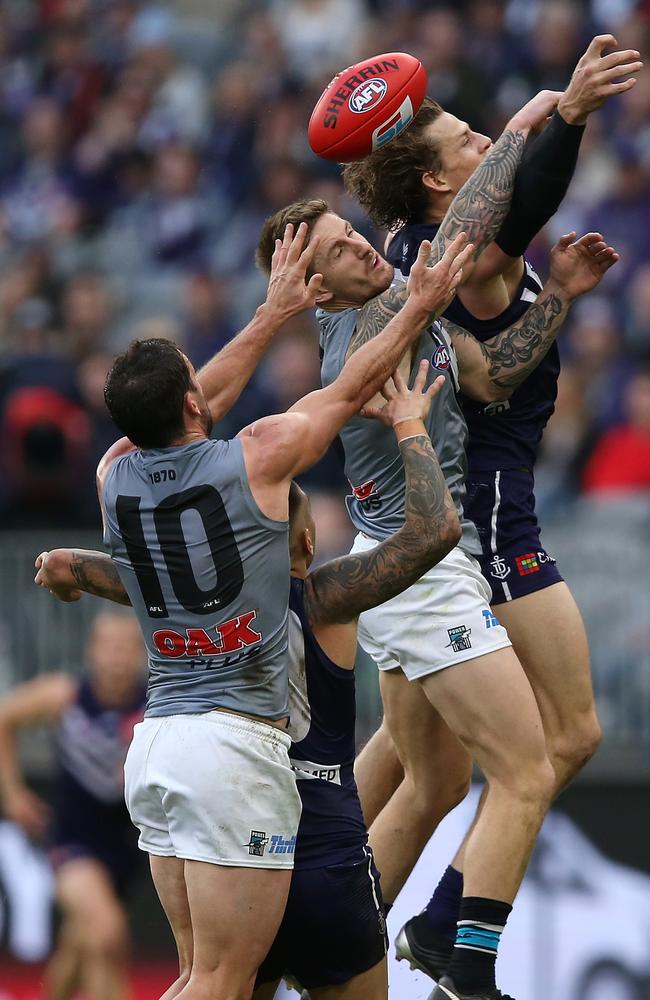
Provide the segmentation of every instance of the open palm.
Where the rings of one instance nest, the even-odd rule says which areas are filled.
[[[576,240],[576,232],[562,236],[550,253],[550,277],[572,298],[588,292],[597,286],[608,269],[618,261],[619,257],[613,247],[607,245],[601,233],[589,233]]]

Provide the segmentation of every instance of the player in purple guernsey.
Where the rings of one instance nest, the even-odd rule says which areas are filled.
[[[15,688],[0,701],[0,784],[4,814],[47,845],[55,874],[55,894],[63,918],[56,947],[47,969],[45,996],[54,1000],[70,1000],[82,987],[90,1000],[127,1000],[129,940],[123,895],[139,867],[139,851],[124,801],[123,766],[134,725],[142,719],[145,699],[145,655],[137,622],[130,611],[106,608],[93,622],[86,653],[87,670],[78,678],[65,673],[49,673]],[[54,727],[57,771],[52,813],[24,784],[16,748],[16,735],[24,728],[45,724]]]
[[[309,573],[315,550],[316,532],[307,495],[293,482],[289,496],[291,574],[289,656],[291,758],[303,806],[295,849],[295,866],[286,912],[272,949],[260,968],[254,1000],[271,1000],[281,977],[287,975],[308,989],[315,999],[324,987],[329,997],[344,996],[350,1000],[380,1000],[387,997],[385,922],[378,874],[373,863],[353,773],[355,750],[355,667],[358,614],[409,587],[425,570],[445,556],[459,539],[460,524],[443,475],[422,421],[442,383],[441,377],[424,393],[427,365],[423,365],[412,390],[408,390],[398,374],[385,387],[387,403],[377,417],[394,428],[405,469],[405,518],[403,527],[372,552],[338,558]],[[57,549],[44,557],[40,581],[61,596],[83,576],[87,591],[119,601],[129,600],[111,561],[106,554]],[[268,847],[278,854],[295,848],[277,837]]]
[[[533,469],[543,429],[554,409],[560,363],[556,345],[507,401],[485,405],[463,397],[463,409],[469,430],[466,514],[476,524],[483,547],[482,572],[492,587],[495,610],[508,632],[535,692],[542,717],[548,752],[555,771],[557,795],[594,753],[600,737],[591,684],[587,643],[581,617],[552,557],[543,547],[535,512]],[[484,250],[445,313],[446,323],[467,329],[481,342],[489,339],[526,313],[542,284],[523,254],[533,237],[555,212],[572,178],[585,121],[609,97],[630,90],[642,65],[638,50],[604,51],[618,44],[612,35],[596,36],[581,59],[544,133],[529,143],[517,173],[510,212],[494,242]],[[407,276],[422,239],[433,239],[452,199],[492,146],[490,140],[427,99],[410,127],[393,142],[364,161],[344,167],[346,188],[359,199],[376,223],[391,230],[386,249],[388,259]],[[426,910],[408,923],[398,937],[398,954],[438,978],[444,967],[456,930],[456,913],[462,890],[463,844]],[[373,815],[378,815],[401,779],[390,737],[383,726],[358,765],[363,803],[366,769],[372,784]]]

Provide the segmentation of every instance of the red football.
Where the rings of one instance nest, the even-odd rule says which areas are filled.
[[[427,84],[426,72],[418,59],[406,53],[396,52],[382,54],[360,62],[342,71],[330,82],[317,103],[311,116],[308,128],[309,143],[314,153],[325,159],[341,162],[349,162],[361,159],[390,141],[408,125],[418,110],[425,96]]]

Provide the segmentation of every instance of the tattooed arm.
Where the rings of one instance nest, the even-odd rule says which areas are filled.
[[[115,563],[107,554],[96,551],[78,549],[56,549],[51,551],[41,553],[37,558],[35,564],[38,571],[35,580],[36,584],[45,588],[64,602],[72,602],[80,599],[84,592],[124,605],[132,604],[120,579]]]
[[[454,198],[439,228],[431,247],[428,265],[433,266],[440,260],[451,242],[461,232],[466,233],[468,241],[473,245],[473,260],[476,260],[497,235],[509,211],[516,172],[530,130],[551,114],[561,94],[543,90],[513,117],[496,143]],[[361,309],[356,331],[351,341],[348,356],[379,333],[390,319],[404,305],[409,293],[409,284],[398,283],[370,301]],[[432,314],[432,319],[444,311],[446,305]],[[463,279],[467,278],[467,267]]]
[[[457,512],[423,422],[433,397],[441,388],[445,378],[440,377],[423,393],[428,366],[425,361],[410,392],[398,372],[383,388],[387,404],[382,409],[363,412],[393,427],[398,441],[405,471],[405,523],[399,531],[372,550],[335,559],[311,573],[305,583],[305,598],[308,615],[313,626],[353,622],[362,611],[375,607],[405,590],[451,550],[460,539],[460,525]]]
[[[467,395],[482,401],[507,399],[528,376],[545,356],[555,339],[572,301],[597,285],[605,273],[618,259],[618,254],[604,242],[601,234],[591,233],[574,242],[575,232],[562,238],[552,250],[550,277],[535,301],[519,320],[489,340],[481,343],[463,328],[445,320],[444,325],[450,336],[458,358],[461,388]]]

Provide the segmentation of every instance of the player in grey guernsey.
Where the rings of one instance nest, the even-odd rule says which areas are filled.
[[[378,416],[395,434],[405,471],[405,515],[400,530],[369,552],[335,559],[310,572],[317,536],[308,497],[292,482],[289,499],[291,576],[289,661],[291,759],[297,778],[303,809],[295,847],[295,867],[285,916],[270,951],[259,971],[253,1000],[271,1000],[282,975],[289,975],[317,997],[325,987],[329,997],[345,996],[349,1000],[386,1000],[387,990],[385,923],[378,877],[373,863],[353,773],[355,749],[355,689],[353,668],[357,649],[358,614],[394,596],[450,551],[460,536],[460,526],[453,502],[422,422],[444,379],[440,377],[423,393],[429,363],[423,363],[411,391],[397,375],[385,385],[386,402]],[[106,554],[72,550],[56,550],[39,556],[37,582],[65,600],[80,589],[124,604],[130,601],[113,562]],[[269,845],[280,854],[293,849],[293,843],[276,839]]]
[[[230,442],[210,441],[212,388],[207,394],[187,358],[170,341],[135,341],[110,369],[105,388],[107,406],[124,437],[101,460],[97,476],[107,541],[140,623],[152,666],[146,718],[136,730],[125,768],[127,806],[140,832],[140,847],[149,853],[154,881],[177,942],[182,973],[170,992],[182,989],[185,1000],[250,997],[257,968],[278,929],[289,887],[293,855],[271,849],[274,842],[290,843],[298,830],[300,802],[289,761],[287,736],[288,492],[292,476],[314,464],[346,421],[374,395],[427,323],[448,302],[470,251],[461,235],[436,267],[420,267],[409,303],[375,342],[357,354],[332,385],[298,401],[287,413],[259,420]],[[305,271],[318,247],[313,244],[302,252],[301,236],[288,233],[276,243],[267,303],[285,284],[294,289],[294,312],[311,304],[320,284],[318,274],[305,283]],[[269,317],[262,316],[246,333],[262,346]],[[208,388],[219,382],[219,364],[209,369]],[[244,356],[236,375],[240,383],[252,360]]]
[[[489,787],[486,804],[474,827],[467,852],[464,895],[459,918],[464,941],[456,945],[449,969],[449,997],[485,1000],[501,996],[494,982],[494,969],[500,929],[504,926],[552,792],[553,771],[545,751],[539,709],[506,634],[489,607],[491,592],[473,555],[478,545],[473,529],[465,522],[459,547],[403,594],[360,616],[359,641],[378,663],[386,720],[409,779],[389,803],[378,829],[369,828],[380,871],[383,857],[397,854],[384,890],[391,903],[431,833],[432,807],[410,808],[412,781],[421,793],[427,777],[415,779],[408,754],[419,741],[413,717],[424,727],[430,753],[425,764],[431,796],[437,804],[438,818],[451,808],[466,785],[469,756],[475,759],[485,773]],[[457,387],[485,401],[507,397],[547,352],[572,300],[595,286],[618,257],[597,233],[575,241],[565,237],[553,250],[550,279],[525,317],[483,345],[461,329],[437,323],[423,334],[413,354],[430,359],[433,372],[442,370],[450,374],[427,420],[427,428],[462,518],[463,421],[455,395]],[[313,265],[324,278],[318,296],[324,384],[409,300],[408,286],[394,279],[393,269],[348,222],[331,212],[325,202],[316,199],[289,206],[267,221],[258,252],[258,260],[288,222],[306,222],[319,243]],[[359,532],[353,552],[370,551],[399,523],[400,490],[404,491],[391,436],[355,417],[340,433],[354,496],[350,503]],[[501,222],[508,200],[496,211],[501,193],[509,187],[531,118],[515,118],[453,203],[433,245],[423,242],[417,264],[436,259],[454,227],[461,209],[487,212]],[[467,927],[490,927],[490,947],[478,949],[466,945]],[[420,706],[423,697],[429,702],[428,712],[414,713],[413,702]],[[408,372],[414,359],[410,352],[403,362]],[[373,806],[362,800],[368,820]]]

